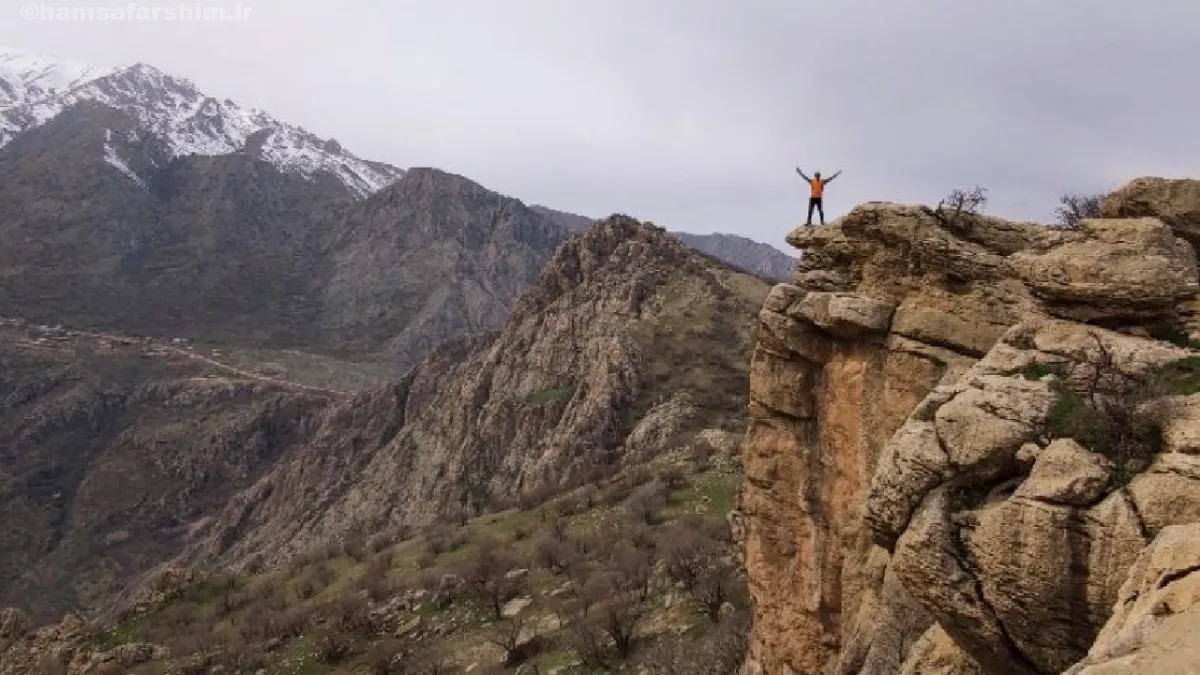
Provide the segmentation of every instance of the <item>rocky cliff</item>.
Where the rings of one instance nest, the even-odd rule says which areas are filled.
[[[805,252],[794,283],[775,286],[759,314],[759,340],[751,366],[751,420],[743,448],[746,471],[738,517],[756,613],[747,674],[1018,674],[1151,672],[1130,664],[1156,664],[1157,672],[1188,672],[1165,645],[1197,645],[1194,585],[1200,560],[1186,538],[1200,518],[1200,471],[1194,439],[1200,436],[1195,409],[1200,352],[1191,349],[1198,281],[1192,241],[1200,206],[1196,182],[1141,178],[1106,199],[1103,215],[1069,231],[957,212],[881,203],[864,204],[829,226],[796,230],[788,242]]]

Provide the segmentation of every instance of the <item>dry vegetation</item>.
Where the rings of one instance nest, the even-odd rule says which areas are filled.
[[[289,567],[249,576],[207,575],[203,581],[169,591],[167,599],[127,615],[116,627],[95,637],[94,646],[102,652],[127,643],[157,643],[170,649],[170,660],[144,662],[131,668],[108,664],[112,675],[222,672],[279,674],[364,673],[390,675],[471,673],[553,673],[648,672],[656,675],[733,673],[742,658],[748,626],[747,596],[727,522],[740,472],[733,458],[712,457],[710,448],[702,447],[618,474],[593,476],[594,481],[560,496],[532,495],[505,511],[476,518],[458,513],[421,532],[393,531],[313,551],[292,561]]]

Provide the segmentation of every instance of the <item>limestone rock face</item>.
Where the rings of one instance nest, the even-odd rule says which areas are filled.
[[[745,475],[736,513],[756,612],[745,675],[1057,675],[1085,656],[1108,620],[1126,574],[1144,547],[1165,527],[1200,520],[1196,452],[1200,445],[1200,406],[1189,396],[1149,396],[1133,419],[1156,419],[1162,433],[1149,456],[1130,457],[1059,428],[1072,402],[1063,392],[1131,392],[1192,351],[1149,337],[1163,329],[1191,331],[1188,306],[1199,303],[1196,257],[1180,228],[1188,209],[1161,198],[1150,211],[1110,213],[1073,231],[889,203],[865,203],[829,226],[796,229],[787,240],[804,252],[793,284],[776,285],[763,305],[750,377],[750,425],[742,445]]]
[[[1165,527],[1148,547],[1140,553],[1121,588],[1111,616],[1086,657],[1066,671],[1064,675],[1132,675],[1144,673],[1183,675],[1196,672],[1200,657],[1200,522]]]
[[[1086,220],[1080,225],[1087,238],[1063,244],[1043,253],[1019,252],[1012,257],[1018,274],[1037,296],[1052,304],[1054,314],[1084,320],[1110,316],[1117,306],[1125,316],[1135,315],[1142,307],[1150,315],[1159,314],[1174,303],[1192,296],[1198,291],[1196,257],[1190,245],[1173,235],[1171,228],[1154,218],[1123,220]]]
[[[1085,507],[1094,503],[1104,494],[1111,475],[1112,463],[1101,455],[1088,451],[1072,439],[1065,438],[1054,441],[1039,453],[1031,473],[1014,494],[1015,498],[1038,500],[1053,504]]]
[[[1106,196],[1101,205],[1101,215],[1106,218],[1134,218],[1153,217],[1159,219],[1168,225],[1180,236],[1194,244],[1200,243],[1200,180],[1188,179],[1168,179],[1157,177],[1144,177],[1135,179]]]
[[[990,411],[969,421],[974,435],[934,424],[934,432],[919,437],[945,451],[950,467],[936,482],[926,479],[903,481],[895,478],[930,451],[909,440],[928,424],[913,420],[914,433],[898,432],[878,469],[867,498],[867,521],[881,542],[895,541],[892,569],[910,591],[967,654],[989,673],[1059,673],[1083,656],[1107,618],[1126,572],[1143,546],[1164,526],[1196,518],[1200,500],[1200,480],[1187,456],[1167,453],[1123,487],[1113,483],[1114,463],[1068,439],[1057,440],[1040,450],[1027,476],[1016,456],[1024,444],[1044,442],[1052,405],[1029,405],[1031,386],[1052,394],[1053,377],[1032,382],[1021,373],[1032,363],[1081,374],[1096,352],[1114,355],[1112,369],[1128,377],[1146,367],[1146,359],[1160,359],[1159,367],[1189,354],[1150,341],[1073,323],[1048,321],[1014,327],[992,353],[970,370],[944,403],[935,398],[935,421],[965,398],[972,409]],[[1020,345],[1047,345],[1048,351]]]

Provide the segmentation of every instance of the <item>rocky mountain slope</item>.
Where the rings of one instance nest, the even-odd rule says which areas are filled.
[[[277,383],[232,378],[202,361],[127,340],[101,340],[54,331],[42,332],[5,324],[0,333],[0,523],[0,604],[18,604],[40,620],[56,616],[69,607],[94,607],[125,582],[174,554],[182,546],[195,519],[211,512],[276,459],[279,452],[307,436],[303,419],[328,404],[330,394]]]
[[[794,272],[797,260],[772,246],[743,237],[729,234],[715,233],[701,235],[683,232],[676,232],[673,234],[687,244],[713,256],[728,262],[758,275],[777,280],[788,280]]]
[[[19,134],[42,125],[80,102],[101,104],[122,111],[162,144],[157,167],[178,157],[244,154],[267,162],[280,171],[310,179],[323,175],[332,176],[356,197],[364,197],[386,187],[403,175],[403,170],[382,163],[361,159],[331,140],[321,139],[300,127],[281,122],[262,111],[244,108],[227,99],[219,100],[201,93],[191,81],[170,76],[144,63],[120,68],[97,67],[8,48],[0,48],[0,148],[8,144]]]
[[[318,540],[345,536],[358,528],[374,531],[396,524],[424,524],[454,509],[476,510],[585,479],[595,467],[647,459],[685,435],[706,428],[738,429],[743,416],[753,311],[767,292],[767,283],[694,251],[660,229],[616,215],[562,245],[497,334],[464,339],[441,346],[397,385],[365,394],[329,413],[316,438],[231,502],[223,514],[199,530],[187,562],[245,562],[261,552],[278,561]]]
[[[788,240],[805,253],[794,284],[778,285],[764,304],[751,374],[751,422],[743,447],[746,476],[739,498],[739,524],[756,615],[746,673],[1005,675],[1187,673],[1200,640],[1194,619],[1200,558],[1188,539],[1200,518],[1200,465],[1196,461],[1196,394],[1200,391],[1195,304],[1200,285],[1191,240],[1200,210],[1198,182],[1139,179],[1106,199],[1102,215],[1069,232],[958,212],[880,203],[864,204],[829,226],[795,231]]]
[[[720,233],[698,234],[683,232],[671,233],[688,245],[746,271],[774,280],[788,280],[796,268],[797,260],[772,246],[740,236]],[[581,232],[596,221],[590,218],[535,205],[530,207],[548,217],[558,225],[572,232]]]
[[[48,361],[41,344],[16,341],[2,350],[9,408],[0,412],[7,451],[0,453],[0,506],[12,528],[0,555],[0,600],[27,607],[41,620],[72,606],[95,609],[97,602],[168,559],[201,566],[248,566],[277,563],[322,542],[401,525],[414,526],[463,509],[478,512],[584,480],[596,467],[648,460],[704,429],[737,430],[742,423],[753,314],[769,290],[766,283],[688,248],[657,228],[617,216],[563,244],[499,332],[460,339],[436,349],[400,382],[351,396],[249,379],[193,379],[188,371],[176,376],[140,356],[64,346]],[[410,171],[397,189],[420,178],[424,172]],[[187,369],[205,365],[202,360],[184,359]],[[464,240],[478,234],[464,225]]]
[[[0,152],[0,235],[0,297],[8,312],[36,322],[194,339],[225,344],[299,349],[387,362],[397,377],[443,340],[501,325],[512,302],[532,281],[566,233],[522,204],[460,177],[430,169],[412,169],[395,184],[359,201],[331,176],[310,180],[246,155],[190,156],[162,163],[169,154],[161,140],[124,112],[97,104],[80,104],[15,139]]]
[[[569,673],[650,671],[662,675],[724,675],[735,671],[744,655],[748,610],[744,579],[737,566],[727,517],[739,476],[736,460],[737,436],[721,434],[720,447],[696,445],[597,480],[543,503],[528,502],[496,514],[444,522],[420,532],[394,530],[313,550],[281,567],[237,574],[171,568],[151,579],[128,611],[103,627],[74,614],[37,630],[23,612],[0,610],[0,675],[19,675],[56,669],[66,675],[220,671],[231,673],[410,673],[450,675],[516,672]],[[623,641],[610,642],[613,630]]]
[[[563,214],[495,194],[464,178],[421,167],[405,171],[354,157],[341,147],[264,114],[201,94],[191,83],[142,64],[126,68],[101,68],[0,48],[0,213],[0,299],[9,315],[21,315],[34,322],[161,336],[177,336],[244,349],[289,349],[375,364],[396,378],[444,340],[500,327],[515,298],[531,284],[556,247],[587,218],[560,224]]]

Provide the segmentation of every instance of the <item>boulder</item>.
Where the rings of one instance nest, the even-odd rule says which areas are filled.
[[[1129,317],[1161,315],[1169,311],[1174,304],[1200,292],[1195,253],[1187,242],[1174,236],[1172,229],[1156,218],[1118,220],[1084,220],[1080,226],[1087,237],[1040,253],[1018,252],[1011,259],[1014,269],[1037,297],[1047,301],[1047,311],[1058,316],[1080,320],[1119,316]]]
[[[1182,237],[1194,245],[1200,243],[1200,180],[1188,179],[1169,179],[1158,177],[1142,177],[1133,180],[1106,196],[1100,206],[1100,215],[1105,218],[1135,218],[1152,217],[1160,220],[1172,228],[1178,236]]]

